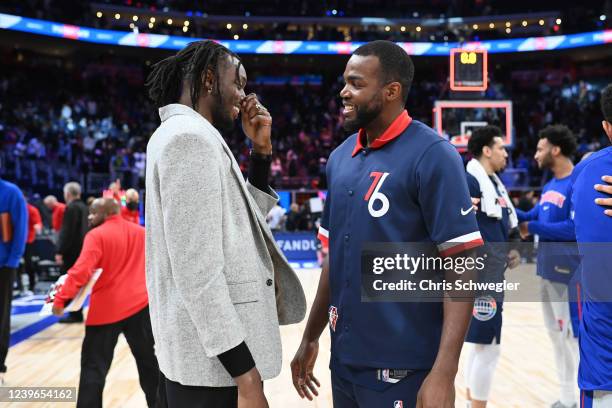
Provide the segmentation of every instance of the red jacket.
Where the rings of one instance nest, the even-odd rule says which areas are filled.
[[[35,241],[36,234],[35,229],[35,225],[42,225],[42,221],[40,213],[38,209],[34,206],[28,203],[27,205],[28,215],[28,232],[27,243],[30,244]]]
[[[56,295],[54,304],[59,307],[65,306],[67,300],[71,299],[77,294],[79,289],[89,281],[95,269],[102,268],[102,273],[93,287],[90,302],[86,325],[100,325],[114,323],[125,319],[140,311],[149,304],[145,280],[145,229],[139,225],[126,221],[119,214],[107,218],[103,224],[91,230],[86,236],[80,256],[74,265],[68,272],[68,276],[60,291]]]
[[[133,210],[135,211],[130,210],[126,207],[121,207],[121,215],[125,220],[138,224],[140,224],[139,210]]]
[[[59,232],[61,228],[64,216],[66,205],[62,203],[57,203],[55,207],[53,208],[52,213],[52,227],[54,231]]]

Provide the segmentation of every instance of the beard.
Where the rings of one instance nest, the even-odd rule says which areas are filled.
[[[343,128],[347,133],[355,133],[361,128],[365,127],[375,119],[382,112],[383,106],[382,95],[375,95],[369,102],[363,105],[355,106],[355,118],[351,120],[344,119]]]
[[[539,168],[542,169],[546,169],[552,167],[552,157],[550,153],[549,153],[542,157],[542,158],[539,164]]]
[[[225,98],[220,91],[219,93],[214,95],[215,97],[215,102],[212,106],[211,114],[214,126],[221,134],[230,132],[234,129],[235,123],[230,109],[226,109],[227,102]]]

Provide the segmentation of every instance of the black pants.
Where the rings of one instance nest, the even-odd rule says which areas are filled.
[[[96,326],[86,326],[85,336],[82,347],[81,360],[81,371],[77,402],[77,407],[88,408],[102,407],[102,398],[105,379],[112,362],[114,350],[120,333],[123,333],[135,359],[139,375],[140,384],[145,394],[148,406],[154,408],[156,401],[156,395],[158,386],[159,372],[158,364],[154,352],[154,343],[148,307],[128,318],[112,324]]]
[[[188,386],[166,379],[163,374],[159,377],[165,381],[165,385],[168,408],[181,408],[185,407],[194,408],[237,408],[237,402],[238,396],[237,391],[237,387],[216,387],[194,386]]]
[[[23,256],[24,260],[24,270],[27,274],[29,279],[29,290],[34,292],[35,288],[36,280],[36,264],[32,260],[32,258],[34,253],[33,248],[33,243],[28,243],[25,247],[25,251]],[[23,291],[24,289],[22,281],[22,272],[20,271],[17,278],[18,290]]]
[[[8,351],[10,338],[10,326],[11,308],[13,284],[15,277],[15,270],[11,268],[0,267],[0,373],[6,372],[7,368],[5,362]]]

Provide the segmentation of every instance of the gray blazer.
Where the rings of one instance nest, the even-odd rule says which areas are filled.
[[[160,369],[168,379],[185,385],[200,386],[231,386],[235,384],[216,356],[246,341],[263,380],[271,379],[280,373],[282,356],[279,324],[297,323],[304,318],[306,305],[304,293],[296,275],[277,246],[264,217],[279,199],[275,192],[272,197],[246,182],[230,150],[220,134],[209,122],[191,108],[181,104],[171,104],[159,109],[162,122],[152,136],[147,147],[146,190],[146,274],[152,326]]]

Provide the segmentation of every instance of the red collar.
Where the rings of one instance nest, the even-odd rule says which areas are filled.
[[[406,130],[413,120],[405,109],[390,125],[384,132],[383,134],[373,141],[369,147],[373,149],[378,149],[396,138]],[[364,147],[362,144],[362,140],[366,137],[364,129],[359,129],[355,147],[352,153],[352,157],[359,153]]]

